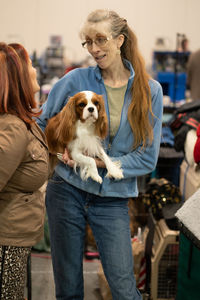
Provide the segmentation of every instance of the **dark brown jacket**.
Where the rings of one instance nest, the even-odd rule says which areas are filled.
[[[8,114],[0,114],[0,245],[25,246],[32,246],[42,239],[43,235],[43,230],[45,211],[44,194],[38,189],[44,184],[48,177],[48,150],[44,134],[39,127],[35,123],[29,131],[24,122],[16,116]]]

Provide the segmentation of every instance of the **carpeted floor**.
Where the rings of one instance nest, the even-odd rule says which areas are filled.
[[[49,253],[41,253],[33,252],[31,256],[31,300],[55,300],[54,284],[51,257]],[[83,267],[84,265],[84,279],[85,295],[84,300],[102,300],[99,290],[99,288],[97,272],[99,264],[99,259],[94,259],[92,260],[84,260]],[[26,294],[28,293],[28,289],[26,287]]]

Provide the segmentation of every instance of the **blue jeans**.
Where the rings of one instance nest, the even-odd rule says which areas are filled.
[[[128,207],[128,199],[116,198],[104,198],[82,191],[67,183],[60,177],[54,173],[47,186],[46,202],[50,233],[52,258],[56,291],[56,300],[63,300],[84,299],[83,268],[83,258],[85,238],[85,230],[86,222],[88,222],[93,232],[98,249],[105,274],[111,290],[112,296],[114,300],[142,300],[141,296],[136,286],[133,270],[133,259],[130,234]]]

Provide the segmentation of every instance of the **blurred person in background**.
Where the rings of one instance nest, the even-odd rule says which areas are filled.
[[[192,101],[193,100],[200,100],[200,49],[190,54],[187,65],[187,81],[188,87],[190,91]]]

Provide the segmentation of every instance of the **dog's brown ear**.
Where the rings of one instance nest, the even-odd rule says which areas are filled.
[[[105,109],[104,101],[103,96],[99,95],[97,95],[99,102],[98,119],[96,122],[96,133],[99,137],[103,139],[107,136],[108,132],[108,120]]]
[[[66,146],[69,142],[73,140],[75,133],[75,124],[77,119],[76,114],[75,105],[75,101],[74,97],[70,97],[67,103],[60,113],[60,118],[57,130],[57,138],[59,142],[60,143]]]
[[[49,152],[53,154],[57,154],[55,153],[60,152],[58,143],[57,138],[57,130],[60,118],[59,117],[60,112],[57,115],[48,120],[47,125],[44,132],[46,136],[49,149]]]
[[[75,123],[76,121],[75,104],[72,96],[67,103],[59,113],[55,116],[50,119],[49,120],[45,129],[45,133],[47,140],[49,148],[50,153],[56,154],[58,152],[63,152],[67,144],[73,139],[75,132]]]

